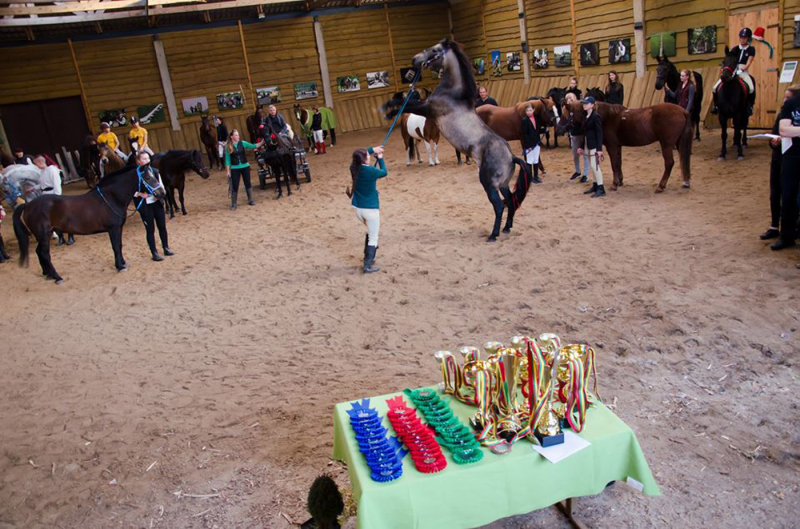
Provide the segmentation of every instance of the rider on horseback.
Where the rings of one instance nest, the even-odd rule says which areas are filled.
[[[748,91],[748,115],[752,115],[755,98],[755,88],[753,79],[748,72],[754,61],[755,54],[755,48],[750,44],[753,34],[749,28],[743,28],[739,33],[740,44],[731,49],[730,52],[738,55],[738,64],[736,70],[736,75],[746,84]],[[721,83],[721,78],[715,84],[712,91],[713,102],[711,110],[712,114],[718,114],[717,101],[717,95],[718,89]]]

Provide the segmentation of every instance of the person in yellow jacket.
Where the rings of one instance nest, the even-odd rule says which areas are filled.
[[[101,134],[98,135],[97,142],[106,144],[111,149],[117,153],[124,161],[129,157],[120,149],[119,141],[116,134],[110,131],[110,125],[104,121],[101,125]]]
[[[129,132],[128,137],[131,144],[132,150],[148,152],[151,156],[155,153],[148,147],[148,132],[140,125],[139,120],[135,115],[131,120],[133,127]],[[138,149],[134,147],[134,141],[137,145]]]

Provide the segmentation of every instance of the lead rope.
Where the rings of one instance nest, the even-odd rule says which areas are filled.
[[[409,88],[408,93],[402,104],[398,113],[395,117],[380,146],[383,148],[388,141],[397,121],[402,114],[415,88],[415,85],[421,75],[421,70],[417,70],[411,83]],[[377,166],[378,164],[378,159],[376,156],[376,161],[374,165]]]

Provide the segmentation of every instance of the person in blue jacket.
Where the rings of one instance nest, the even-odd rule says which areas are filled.
[[[354,151],[350,168],[352,180],[352,188],[348,188],[346,192],[351,199],[351,204],[355,208],[357,218],[368,227],[365,239],[363,269],[364,274],[376,272],[380,269],[373,265],[378,247],[378,239],[380,224],[379,201],[379,194],[377,190],[377,180],[387,176],[387,172],[383,157],[384,148],[379,146],[367,149],[359,148]],[[379,168],[370,165],[370,154],[377,156]]]

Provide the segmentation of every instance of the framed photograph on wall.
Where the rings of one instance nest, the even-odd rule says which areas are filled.
[[[571,45],[564,45],[560,46],[554,46],[554,63],[556,67],[567,67],[572,65],[571,49]]]
[[[152,123],[165,121],[166,117],[165,112],[165,105],[160,103],[155,105],[148,105],[138,106],[137,109],[138,116],[141,124],[144,125]]]
[[[219,110],[223,111],[226,110],[231,110],[241,108],[244,104],[244,98],[241,91],[232,92],[217,94],[217,103]]]
[[[794,29],[793,44],[794,48],[800,48],[800,15],[794,15]]]
[[[403,83],[409,83],[413,82],[416,76],[417,81],[422,80],[422,74],[420,69],[411,67],[406,68],[400,68],[400,77]]]
[[[703,54],[716,52],[717,46],[717,25],[692,28],[688,28],[688,54]]]
[[[195,98],[182,99],[182,107],[184,115],[187,116],[202,114],[208,112],[209,108],[207,97],[197,97]]]
[[[344,76],[338,77],[336,81],[337,87],[339,93],[344,93],[357,91],[361,91],[360,85],[360,81],[358,75],[348,75]]]
[[[114,109],[104,110],[99,113],[99,118],[101,123],[105,122],[109,124],[111,128],[122,127],[128,125],[129,121],[125,108],[120,108],[118,109]]]
[[[375,72],[368,72],[366,75],[367,79],[368,89],[384,88],[390,86],[389,81],[389,76],[388,71],[379,71]]]
[[[497,50],[490,52],[490,56],[492,68],[492,75],[498,77],[502,75],[501,52]]]
[[[519,52],[507,52],[506,55],[506,65],[509,72],[520,71],[521,69],[521,61]]]
[[[625,39],[613,40],[609,40],[609,63],[611,64],[626,63],[631,62],[631,53],[630,38]]]
[[[592,66],[600,64],[599,51],[599,43],[593,43],[580,44],[580,62],[581,66]]]
[[[268,105],[282,102],[281,101],[280,90],[279,86],[270,86],[272,87],[258,88],[256,89],[256,93],[258,104],[263,105]]]
[[[650,52],[652,57],[657,58],[660,56],[669,57],[676,55],[676,32],[665,32],[654,34],[649,37],[650,41]]]
[[[483,57],[473,58],[473,71],[475,75],[483,75],[485,72],[485,60]]]
[[[316,82],[305,82],[301,83],[294,83],[293,88],[296,100],[309,99],[318,97],[319,94]]]
[[[546,48],[542,48],[533,50],[533,69],[545,69],[549,66],[548,51]]]

